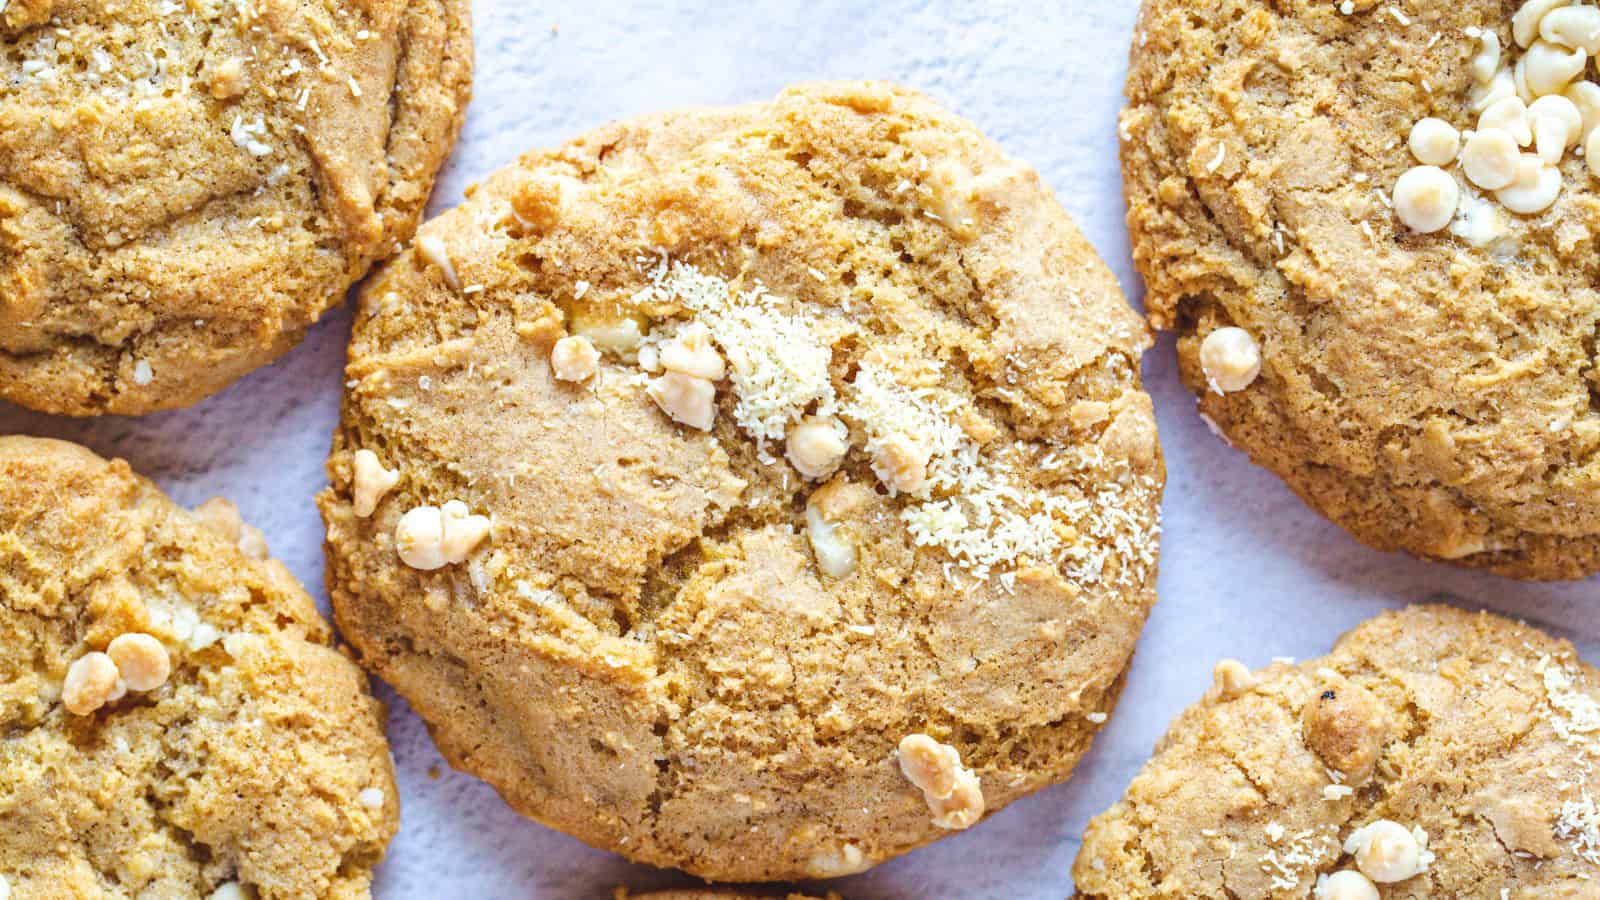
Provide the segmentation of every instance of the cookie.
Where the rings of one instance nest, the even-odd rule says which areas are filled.
[[[0,439],[0,809],[0,895],[17,900],[64,897],[365,898],[373,870],[398,824],[397,794],[379,705],[359,668],[333,647],[330,630],[307,595],[227,501],[214,500],[190,514],[120,461],[108,462],[73,444],[8,436]]]
[[[472,60],[468,0],[384,0],[360,4],[281,0],[133,0],[110,5],[48,0],[13,0],[0,11],[0,211],[0,397],[43,411],[76,415],[134,414],[192,404],[285,351],[374,264],[410,237],[461,123],[469,91]]]
[[[320,506],[327,524],[328,580],[338,620],[363,662],[410,699],[452,764],[486,779],[519,811],[600,847],[716,880],[773,880],[850,874],[923,844],[1068,775],[1109,711],[1153,597],[1162,466],[1149,400],[1137,376],[1147,331],[1036,173],[924,97],[880,83],[799,86],[769,103],[654,115],[605,127],[555,150],[531,153],[472,190],[466,204],[424,225],[414,246],[364,286],[350,348],[347,390]]]
[[[1593,898],[1600,871],[1600,781],[1591,770],[1600,744],[1600,673],[1577,658],[1571,646],[1525,625],[1488,614],[1428,605],[1380,615],[1342,637],[1328,656],[1297,665],[1283,660],[1254,673],[1235,661],[1220,662],[1212,689],[1177,719],[1121,801],[1090,824],[1073,871],[1080,896],[1112,898],[1307,898],[1333,900],[1424,897]]]
[[[1154,324],[1176,332],[1180,369],[1203,414],[1226,439],[1287,482],[1307,503],[1371,546],[1532,579],[1578,578],[1600,570],[1600,373],[1596,360],[1600,265],[1589,237],[1600,231],[1600,199],[1579,148],[1600,116],[1600,89],[1575,51],[1539,37],[1539,12],[1557,4],[1502,2],[1307,0],[1269,5],[1229,0],[1199,11],[1182,0],[1147,0],[1135,31],[1120,145],[1132,244]],[[1567,12],[1547,28],[1557,40],[1577,40]]]

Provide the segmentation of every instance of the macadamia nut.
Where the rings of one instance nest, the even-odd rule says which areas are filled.
[[[115,664],[120,677],[129,690],[140,692],[156,690],[166,683],[172,670],[171,658],[165,646],[153,636],[141,633],[126,633],[112,640],[106,652]]]
[[[933,816],[935,826],[948,829],[964,829],[977,822],[982,816],[985,806],[980,781],[972,770],[961,766],[959,753],[955,748],[937,741],[925,734],[914,734],[901,739],[897,754],[901,771],[912,784],[921,790]]]
[[[589,380],[597,373],[600,356],[598,350],[590,339],[580,335],[564,337],[556,342],[551,352],[551,365],[555,377],[560,380],[570,382],[583,382]]]
[[[62,686],[61,698],[64,708],[76,715],[89,715],[120,696],[119,675],[117,665],[108,654],[100,652],[91,652],[76,660],[69,668]]]
[[[697,322],[686,326],[675,336],[662,344],[659,351],[659,364],[668,371],[714,382],[723,379],[726,370],[724,361],[714,345],[710,331],[705,325]]]
[[[1202,342],[1199,355],[1202,370],[1212,391],[1222,395],[1245,390],[1258,378],[1263,360],[1259,345],[1253,336],[1243,328],[1229,326],[1213,330]]]
[[[905,433],[895,432],[878,441],[873,455],[872,468],[881,481],[894,493],[916,493],[925,486],[927,478],[927,467],[931,457],[931,452]]]
[[[486,516],[472,514],[464,503],[452,499],[441,507],[421,506],[408,511],[397,524],[395,534],[396,548],[403,562],[415,569],[428,571],[463,562],[489,534],[492,523]]]
[[[1404,881],[1426,870],[1432,855],[1426,852],[1426,835],[1418,829],[1409,829],[1391,820],[1379,819],[1354,831],[1344,844],[1344,852],[1354,856],[1359,871],[1376,883],[1385,884]]]
[[[793,466],[807,479],[815,480],[826,477],[834,471],[848,452],[848,431],[838,419],[831,417],[806,417],[790,430],[786,438],[786,455]]]
[[[715,385],[711,380],[674,371],[668,371],[663,375],[651,381],[646,390],[647,394],[665,414],[678,423],[703,431],[710,431],[715,421]]]
[[[353,457],[353,512],[358,517],[370,517],[383,498],[399,482],[400,474],[383,466],[375,452],[365,448],[356,450]]]

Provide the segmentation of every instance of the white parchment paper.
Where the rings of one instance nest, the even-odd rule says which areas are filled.
[[[1141,291],[1128,254],[1116,157],[1115,124],[1136,4],[1133,0],[989,0],[750,0],[727,2],[476,0],[477,93],[460,144],[434,198],[435,211],[458,202],[463,188],[530,148],[554,144],[608,120],[662,108],[766,99],[792,81],[831,77],[887,77],[924,90],[976,122],[1012,154],[1036,166],[1136,299]],[[1518,615],[1574,639],[1590,661],[1600,661],[1600,583],[1525,585],[1370,551],[1301,505],[1279,482],[1209,435],[1175,376],[1170,339],[1161,341],[1145,361],[1170,469],[1158,605],[1142,641],[1120,707],[1071,782],[1020,801],[973,829],[833,886],[850,898],[1061,898],[1071,893],[1070,866],[1086,821],[1117,798],[1173,715],[1203,692],[1214,660],[1229,655],[1262,666],[1273,656],[1317,656],[1339,633],[1383,608],[1438,597]],[[323,603],[321,527],[311,499],[324,483],[323,460],[335,420],[350,318],[330,313],[297,351],[193,409],[138,419],[64,420],[0,406],[0,431],[64,437],[128,460],[186,505],[226,494],[267,534],[274,551]],[[391,730],[402,790],[403,827],[379,873],[379,899],[603,898],[618,884],[635,889],[694,883],[682,876],[630,864],[512,814],[488,787],[445,767],[415,715],[386,688]]]

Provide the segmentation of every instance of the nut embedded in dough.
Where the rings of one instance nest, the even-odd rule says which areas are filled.
[[[385,468],[374,451],[362,447],[353,454],[353,480],[352,509],[355,515],[362,518],[371,516],[377,506],[400,479],[400,472]]]
[[[1382,884],[1395,883],[1407,880],[1426,870],[1431,854],[1427,853],[1425,843],[1413,830],[1388,819],[1379,819],[1354,831],[1343,845],[1345,853],[1353,855],[1359,870],[1374,882]]]
[[[937,741],[925,734],[913,734],[901,739],[897,754],[901,771],[910,782],[922,791],[938,827],[956,830],[967,828],[981,818],[985,805],[979,780],[973,771],[961,765],[959,753],[955,748]]]
[[[814,480],[825,478],[835,470],[848,452],[847,431],[837,418],[808,416],[792,428],[786,438],[786,455],[790,462],[803,477]]]
[[[897,432],[888,435],[878,441],[873,456],[872,467],[874,472],[891,491],[896,493],[915,494],[923,488],[927,479],[927,470],[931,455],[931,451],[906,433]]]
[[[661,367],[669,371],[712,382],[719,381],[724,377],[726,369],[724,361],[714,346],[709,328],[697,322],[685,327],[659,347],[659,362]]]
[[[396,525],[395,543],[398,554],[407,565],[415,569],[428,571],[463,562],[490,532],[491,521],[483,515],[472,515],[464,503],[452,499],[441,507],[419,506],[405,513]]]
[[[555,343],[551,355],[551,366],[556,378],[560,380],[574,383],[587,381],[598,372],[599,352],[588,338],[581,335],[575,335],[562,338]]]
[[[119,693],[118,686],[118,667],[110,656],[101,652],[91,652],[78,659],[70,666],[62,686],[61,701],[67,710],[76,715],[89,715],[115,699]]]
[[[1366,876],[1355,870],[1342,870],[1334,873],[1319,876],[1314,891],[1314,900],[1379,900],[1380,895],[1374,884]]]
[[[118,672],[129,691],[142,692],[154,691],[166,683],[172,670],[170,654],[162,643],[151,635],[140,633],[126,633],[111,641],[105,653],[114,661]]]
[[[1217,695],[1224,699],[1235,696],[1248,690],[1257,684],[1258,680],[1244,664],[1234,659],[1225,659],[1218,662],[1213,669],[1214,689]]]
[[[670,371],[650,382],[646,392],[661,410],[678,423],[703,431],[709,431],[715,423],[715,385],[709,380],[674,371]]]
[[[1228,326],[1214,330],[1203,340],[1199,354],[1202,369],[1212,390],[1219,394],[1233,393],[1244,390],[1254,383],[1261,370],[1262,360],[1259,344],[1249,332],[1236,326]]]

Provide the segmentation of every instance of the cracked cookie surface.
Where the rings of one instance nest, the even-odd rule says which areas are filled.
[[[1474,897],[1515,899],[1592,897],[1600,869],[1600,785],[1592,771],[1600,743],[1600,672],[1578,659],[1570,644],[1498,616],[1427,605],[1381,615],[1344,635],[1328,656],[1296,665],[1282,661],[1253,674],[1229,660],[1218,666],[1216,685],[1176,720],[1121,801],[1090,824],[1073,873],[1080,896],[1115,898],[1306,898],[1378,896],[1337,890],[1345,882],[1377,881],[1385,898]],[[1395,873],[1362,854],[1363,828],[1381,821],[1391,822],[1415,865]]]
[[[108,462],[73,444],[14,437],[0,439],[0,877],[11,900],[71,897],[225,897],[230,885],[258,898],[365,898],[372,871],[398,824],[397,794],[379,705],[358,667],[333,647],[330,630],[306,594],[226,501],[212,501],[194,512],[183,511],[121,461]],[[122,676],[79,712],[68,711],[62,687],[87,658]]]
[[[373,264],[409,239],[465,112],[472,61],[467,0],[384,0],[356,5],[338,0],[130,0],[15,0],[0,13],[0,397],[41,410],[76,415],[133,414],[191,404],[280,355]]]
[[[411,700],[450,762],[491,782],[515,809],[603,848],[722,881],[847,875],[966,826],[1022,794],[1066,778],[1110,709],[1153,596],[1162,462],[1137,360],[1149,337],[1102,264],[1034,172],[925,98],[884,84],[838,83],[792,88],[772,103],[648,116],[602,128],[555,150],[531,153],[475,188],[464,205],[422,226],[414,250],[387,264],[362,293],[322,510],[328,527],[329,584],[340,626],[367,665]],[[896,748],[910,735],[933,763],[922,788],[906,778]]]
[[[1307,503],[1371,545],[1527,578],[1577,578],[1600,571],[1600,368],[1597,363],[1600,198],[1584,159],[1570,154],[1555,168],[1566,188],[1538,214],[1514,215],[1453,170],[1462,202],[1452,225],[1425,235],[1404,226],[1391,207],[1398,180],[1417,164],[1407,143],[1412,127],[1429,116],[1464,132],[1478,126],[1472,69],[1482,29],[1513,50],[1513,2],[1418,0],[1404,4],[1304,0],[1266,5],[1233,0],[1198,9],[1180,0],[1147,0],[1135,32],[1121,142],[1130,233],[1154,324],[1177,331],[1180,368],[1204,415],[1235,445],[1285,480]],[[1201,348],[1210,335],[1232,327],[1249,332],[1260,352],[1248,387],[1231,387],[1208,378]]]

